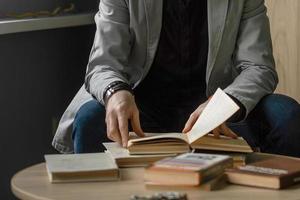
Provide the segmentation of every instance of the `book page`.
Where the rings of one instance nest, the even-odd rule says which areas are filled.
[[[103,145],[107,150],[107,152],[108,152],[112,155],[114,159],[119,158],[131,157],[130,156],[129,151],[125,148],[124,148],[117,143],[115,142],[105,142],[107,143],[102,143]]]
[[[129,151],[118,144],[119,143],[113,142],[105,142],[107,143],[102,143],[105,147],[107,149],[107,153],[110,153],[111,155],[114,159],[127,158],[144,158],[151,157],[149,158],[156,157],[162,157],[162,158],[167,156],[174,156],[177,154],[171,154],[173,153],[167,154],[162,154],[144,155],[130,155]]]
[[[238,110],[239,110],[239,106],[224,92],[219,88],[215,93],[197,120],[190,132],[187,133],[188,140],[190,144],[194,142],[211,131],[216,128],[224,122],[229,118]]]
[[[145,133],[146,137],[131,139],[128,142],[128,146],[132,145],[133,143],[137,143],[145,141],[150,141],[154,143],[156,141],[160,142],[163,139],[176,139],[181,140],[187,143],[188,143],[187,135],[182,133]]]

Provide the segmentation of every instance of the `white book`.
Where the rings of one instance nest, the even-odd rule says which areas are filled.
[[[65,182],[76,182],[99,181],[104,181],[119,180],[119,172],[118,167],[113,159],[108,155],[104,153],[90,153],[88,154],[61,154],[45,155],[46,166],[50,182],[54,183]]]

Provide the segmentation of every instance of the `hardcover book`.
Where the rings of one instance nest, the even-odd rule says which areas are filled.
[[[110,181],[119,179],[119,171],[117,166],[113,159],[108,155],[104,153],[92,153],[90,154],[61,154],[45,155],[45,158],[48,175],[50,182],[54,183],[67,182],[76,182],[99,181]]]
[[[211,180],[224,173],[224,168],[232,167],[233,161],[231,157],[223,155],[212,154],[192,153],[186,153],[173,158],[166,158],[162,160],[156,162],[145,170],[145,174],[144,178],[147,185],[166,185],[197,186],[210,180]]]
[[[271,158],[235,168],[229,169],[226,170],[226,174],[230,183],[245,185],[250,186],[261,187],[275,189],[281,189],[300,182],[300,160],[295,158],[285,157],[275,157]]]

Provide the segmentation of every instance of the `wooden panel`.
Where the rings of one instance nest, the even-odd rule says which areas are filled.
[[[268,14],[270,18],[271,30],[273,42],[274,53],[277,69],[279,76],[279,84],[277,88],[277,92],[281,93],[286,94],[300,101],[300,58],[300,14],[300,0],[266,0],[266,4],[268,8]]]

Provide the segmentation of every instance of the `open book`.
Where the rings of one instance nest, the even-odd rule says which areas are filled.
[[[130,154],[152,154],[179,153],[188,152],[190,148],[197,149],[237,152],[253,152],[251,148],[243,138],[233,139],[226,137],[222,137],[219,139],[215,138],[211,135],[206,135],[223,123],[235,113],[239,108],[237,104],[224,92],[220,89],[218,89],[213,96],[199,117],[191,130],[187,134],[177,133],[156,134],[149,137],[130,139],[128,142],[128,149]]]

